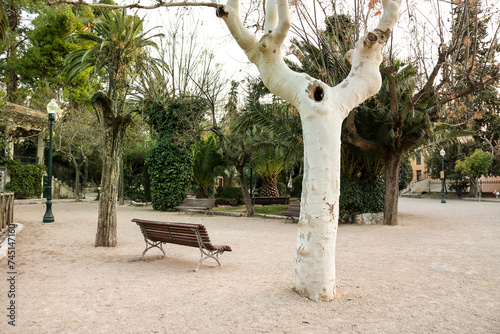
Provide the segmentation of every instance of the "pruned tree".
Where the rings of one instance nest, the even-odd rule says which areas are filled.
[[[338,86],[332,87],[321,81],[305,74],[293,72],[284,62],[282,47],[288,33],[291,23],[287,0],[268,1],[264,27],[265,34],[259,39],[249,32],[243,25],[239,16],[239,0],[229,0],[226,5],[217,5],[217,15],[224,20],[231,33],[251,62],[255,64],[265,85],[271,92],[295,106],[300,114],[304,136],[304,177],[297,245],[295,276],[295,290],[301,295],[317,301],[333,300],[336,292],[335,277],[335,250],[338,222],[340,175],[340,137],[342,122],[352,109],[371,96],[377,93],[381,85],[379,66],[382,61],[382,49],[399,17],[400,0],[383,0],[383,12],[377,27],[358,40],[353,49],[346,55],[352,65],[349,75]]]

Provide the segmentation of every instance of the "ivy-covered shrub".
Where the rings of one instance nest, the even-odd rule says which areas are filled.
[[[190,150],[171,142],[169,138],[163,136],[158,138],[156,143],[148,154],[147,162],[150,179],[150,184],[152,205],[153,209],[165,211],[181,204],[186,197],[188,192],[192,185],[193,175],[193,171],[192,167],[193,161]]]
[[[379,175],[364,174],[362,176],[349,179],[341,176],[341,184],[339,211],[339,222],[353,222],[355,215],[363,213],[377,213],[382,212],[384,208],[385,188],[383,177]]]
[[[156,143],[148,154],[147,163],[150,185],[152,205],[155,210],[168,210],[182,203],[192,185],[193,177],[193,158],[190,148],[194,140],[199,134],[201,121],[207,108],[206,100],[194,98],[178,99],[172,100],[168,98],[157,100],[156,98],[146,97],[143,105],[144,111],[148,116],[149,122],[157,133]]]
[[[216,198],[216,204],[219,205],[226,205],[237,206],[243,203],[243,196],[241,188],[235,187],[227,187],[223,188],[218,188],[215,196]]]
[[[45,166],[43,165],[21,164],[20,162],[12,160],[7,160],[7,167],[11,178],[10,182],[6,184],[6,190],[14,192],[15,198],[21,199],[30,198],[37,198],[41,196],[42,192],[42,176]]]

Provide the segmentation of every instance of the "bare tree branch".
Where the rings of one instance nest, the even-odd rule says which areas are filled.
[[[200,2],[202,3],[194,2],[165,2],[162,0],[157,0],[157,3],[153,5],[141,5],[139,1],[136,3],[125,5],[114,5],[98,3],[89,3],[82,0],[46,0],[47,4],[51,6],[53,5],[62,4],[83,5],[93,7],[113,9],[154,9],[162,7],[172,7],[195,6],[212,7],[218,9],[225,6],[223,5],[211,2]]]

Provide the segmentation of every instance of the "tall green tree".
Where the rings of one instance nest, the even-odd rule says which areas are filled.
[[[97,115],[101,130],[102,154],[102,167],[101,190],[99,201],[99,212],[95,246],[114,247],[117,242],[116,217],[116,205],[118,193],[118,183],[119,169],[123,156],[123,145],[125,132],[132,120],[131,114],[136,109],[128,99],[133,89],[133,83],[143,69],[145,63],[149,63],[152,59],[148,51],[157,46],[153,39],[161,34],[151,35],[149,31],[143,31],[143,20],[136,16],[127,15],[125,10],[116,10],[112,11],[104,11],[97,18],[86,21],[89,32],[72,35],[72,40],[83,43],[88,42],[91,46],[71,53],[65,60],[65,69],[67,73],[67,81],[72,82],[87,71],[92,79],[102,79],[107,89],[94,94],[91,101]]]
[[[78,21],[84,18],[91,18],[93,14],[90,8],[82,6],[77,7],[59,6],[56,7],[41,7],[38,11],[38,15],[32,22],[33,29],[26,33],[28,43],[21,57],[16,61],[15,68],[18,74],[20,86],[16,95],[23,101],[29,101],[29,106],[35,109],[44,110],[47,103],[53,98],[59,101],[64,101],[66,109],[79,108],[88,101],[93,87],[89,86],[83,76],[69,83],[65,83],[65,77],[62,69],[65,56],[79,48],[90,46],[88,42],[78,44],[67,39],[72,33],[82,33],[85,26]]]
[[[0,15],[3,16],[3,29],[2,58],[0,58],[0,72],[1,80],[5,85],[6,95],[5,99],[7,102],[16,103],[22,102],[20,98],[17,94],[19,87],[19,73],[16,69],[17,62],[22,55],[27,46],[27,34],[31,29],[28,24],[23,23],[22,16],[28,14],[33,14],[42,5],[40,1],[16,0],[0,0],[0,7],[5,15]]]
[[[479,178],[483,175],[487,175],[492,164],[492,161],[489,155],[477,149],[474,153],[465,159],[456,161],[455,170],[460,172],[465,176],[469,177],[471,184],[475,189],[475,196],[477,200],[480,196],[480,191]]]

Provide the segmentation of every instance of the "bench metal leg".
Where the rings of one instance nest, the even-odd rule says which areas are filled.
[[[201,257],[194,271],[197,272],[200,265],[205,259],[211,258],[215,260],[216,260],[220,267],[222,267],[222,265],[219,260],[218,258],[218,254],[223,252],[217,251],[213,252],[211,251],[207,251],[204,249],[200,247],[201,255]]]
[[[218,263],[221,268],[222,266],[218,258],[218,255],[223,253],[225,251],[216,250],[218,251],[211,251],[204,248],[203,247],[203,242],[202,238],[198,229],[193,229],[196,233],[197,238],[198,240],[199,248],[201,253],[201,257],[195,269],[194,268],[194,272],[197,272],[200,265],[204,260],[210,258],[214,259]]]
[[[147,251],[150,249],[155,247],[160,249],[163,253],[164,257],[166,255],[162,247],[162,245],[163,243],[159,241],[150,241],[149,239],[145,238],[144,237],[146,244],[146,248],[139,259],[142,259]]]

